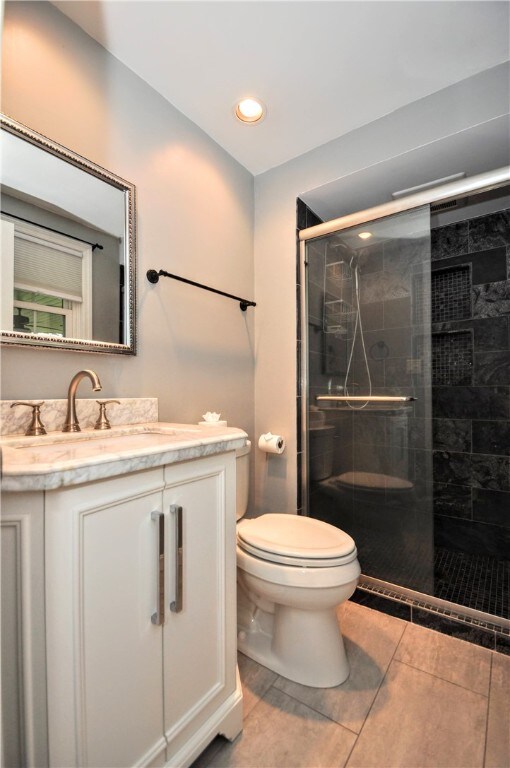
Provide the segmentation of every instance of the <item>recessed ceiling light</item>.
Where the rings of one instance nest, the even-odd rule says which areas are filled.
[[[364,240],[369,239],[371,236],[372,238],[372,233],[366,231],[358,234],[358,237]]]
[[[266,114],[266,109],[263,103],[259,100],[252,97],[248,97],[241,100],[236,104],[235,111],[236,118],[245,123],[251,124],[262,121]]]

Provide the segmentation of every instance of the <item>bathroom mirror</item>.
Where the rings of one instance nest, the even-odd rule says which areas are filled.
[[[5,345],[71,349],[79,351],[126,354],[135,354],[135,186],[112,173],[2,114],[0,121],[2,167],[1,222],[2,251],[0,301],[0,341]]]

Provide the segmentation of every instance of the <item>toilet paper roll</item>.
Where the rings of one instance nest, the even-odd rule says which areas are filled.
[[[285,448],[285,441],[283,437],[279,435],[275,435],[269,432],[261,435],[258,442],[258,446],[261,451],[274,454],[282,454]]]

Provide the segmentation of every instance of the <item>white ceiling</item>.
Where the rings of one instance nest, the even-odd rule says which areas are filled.
[[[509,3],[492,1],[414,2],[311,0],[263,0],[220,2],[213,0],[57,0],[52,3],[198,125],[255,175],[263,172],[411,102],[509,59]],[[267,105],[267,118],[259,125],[242,125],[233,115],[233,104],[244,95],[258,95]]]

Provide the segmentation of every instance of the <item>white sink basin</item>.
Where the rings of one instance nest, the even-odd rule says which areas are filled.
[[[186,425],[177,425],[151,423],[147,424],[113,427],[109,430],[97,430],[87,429],[83,431],[70,433],[53,432],[43,436],[33,437],[22,437],[18,435],[11,437],[6,437],[1,440],[3,447],[27,449],[48,447],[52,445],[61,446],[67,446],[75,443],[80,445],[85,441],[92,441],[96,443],[109,443],[120,438],[127,439],[136,436],[142,436],[150,438],[155,435],[161,435],[168,437],[201,434],[200,428]]]
[[[172,450],[176,444],[187,444],[191,441],[200,440],[203,434],[199,427],[184,425],[162,424],[153,423],[141,425],[130,425],[102,431],[87,430],[77,433],[51,433],[45,436],[8,438],[1,441],[1,445],[4,451],[4,457],[11,466],[25,464],[42,466],[57,465],[63,462],[70,463],[86,463],[106,461],[111,458],[150,453],[167,449]]]

